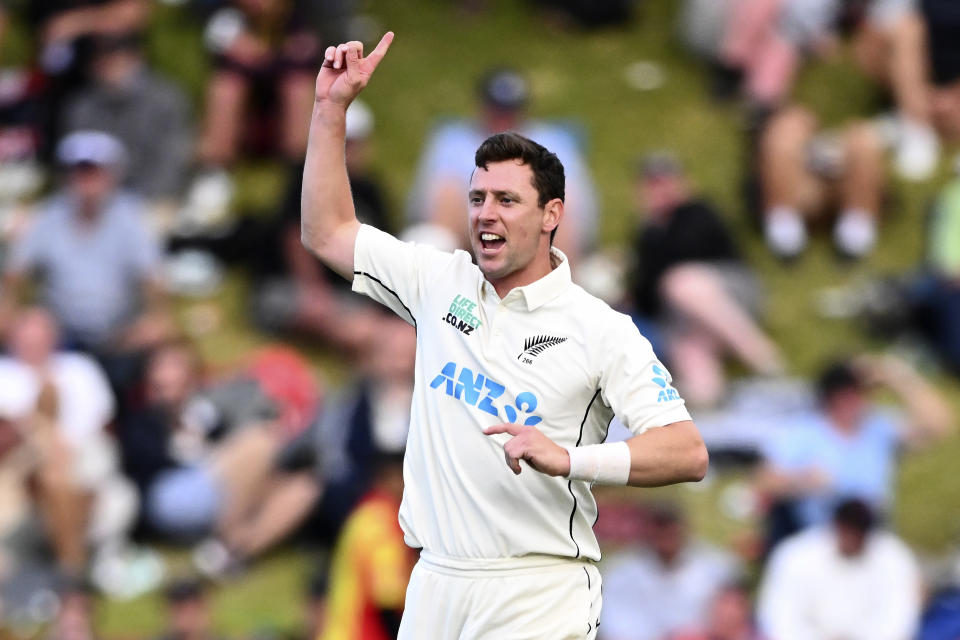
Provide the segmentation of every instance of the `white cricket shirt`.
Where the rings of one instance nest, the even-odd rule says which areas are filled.
[[[513,290],[502,300],[466,252],[445,253],[431,247],[403,242],[366,224],[359,230],[355,248],[353,289],[386,305],[417,328],[416,375],[404,467],[405,489],[399,516],[407,544],[450,559],[475,560],[515,558],[535,554],[599,560],[600,551],[592,529],[598,512],[587,482],[543,475],[521,462],[523,473],[515,476],[504,460],[503,445],[510,435],[485,436],[482,429],[505,422],[533,425],[562,447],[602,443],[614,413],[636,435],[650,428],[690,419],[684,403],[670,384],[670,376],[627,315],[619,313],[572,282],[568,263],[560,251],[552,250],[560,264],[537,282]]]

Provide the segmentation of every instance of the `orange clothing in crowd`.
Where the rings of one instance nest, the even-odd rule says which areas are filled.
[[[385,493],[375,490],[367,495],[348,518],[334,551],[330,581],[326,627],[319,640],[390,640],[391,636],[384,627],[380,611],[402,612],[407,584],[416,558],[414,552],[403,542],[403,534],[398,522],[399,500]]]

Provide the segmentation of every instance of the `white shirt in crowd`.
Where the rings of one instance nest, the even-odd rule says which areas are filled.
[[[504,462],[503,445],[509,435],[485,436],[482,429],[505,422],[535,426],[562,447],[602,443],[614,413],[633,434],[691,418],[663,366],[627,316],[616,312],[572,282],[568,263],[560,251],[553,251],[553,272],[500,298],[466,252],[445,253],[430,247],[404,242],[365,224],[356,239],[353,289],[383,303],[417,328],[415,383],[404,469],[406,487],[399,516],[407,544],[441,557],[465,562],[539,555],[599,559],[599,549],[592,528],[598,512],[588,483],[543,475],[527,467],[516,477]]]
[[[907,640],[913,637],[919,619],[921,590],[918,566],[910,549],[892,533],[880,530],[869,534],[864,551],[854,558],[840,555],[833,526],[821,526],[802,532],[782,542],[772,555],[761,585],[758,601],[758,614],[763,634],[771,640]]]
[[[689,543],[671,564],[666,565],[651,551],[623,552],[604,561],[604,590],[603,623],[599,631],[599,638],[614,640],[662,640],[672,633],[700,628],[706,621],[710,604],[719,590],[740,576],[739,565],[731,555],[719,549],[699,543]]]

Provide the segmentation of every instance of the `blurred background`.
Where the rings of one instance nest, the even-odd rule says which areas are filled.
[[[356,38],[371,48],[388,28],[397,39],[369,87],[347,113],[347,163],[359,218],[407,239],[453,249],[465,245],[465,194],[475,148],[490,132],[518,130],[558,153],[567,171],[567,214],[556,240],[572,261],[576,281],[634,319],[671,372],[711,450],[711,472],[698,484],[655,490],[597,489],[605,600],[600,637],[607,640],[960,638],[960,483],[953,464],[960,453],[960,155],[960,8],[951,0],[135,0],[0,0],[0,586],[0,636],[12,638],[388,638],[413,561],[396,524],[416,339],[410,326],[356,296],[299,246],[299,191],[317,64],[325,46]]]

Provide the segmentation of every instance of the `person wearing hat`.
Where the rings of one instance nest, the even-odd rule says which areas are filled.
[[[531,92],[528,81],[519,71],[509,68],[494,68],[482,76],[477,87],[477,114],[474,118],[449,121],[437,126],[425,143],[407,205],[407,222],[412,223],[432,223],[448,230],[463,248],[467,248],[466,203],[464,197],[473,168],[473,154],[481,142],[490,134],[513,131],[538,142],[556,153],[564,167],[566,175],[566,219],[556,238],[556,244],[575,264],[579,256],[592,248],[596,240],[599,221],[599,207],[595,188],[584,158],[581,143],[573,130],[555,123],[529,119],[526,114]]]
[[[723,359],[727,352],[732,353],[752,371],[761,374],[778,373],[783,366],[779,349],[757,323],[762,297],[757,278],[742,260],[734,239],[720,215],[711,203],[693,195],[679,160],[669,152],[653,152],[642,157],[639,164],[636,191],[639,207],[644,216],[635,239],[635,266],[632,282],[634,302],[644,318],[661,322],[665,333],[665,356],[670,360],[678,385],[689,402],[709,407],[721,401],[725,390]]]
[[[144,220],[142,201],[119,188],[126,159],[124,147],[115,136],[99,131],[77,131],[65,137],[57,146],[57,157],[64,171],[64,183],[61,189],[39,207],[28,228],[13,244],[5,270],[2,309],[8,313],[15,307],[28,281],[42,275],[39,290],[42,304],[50,310],[61,326],[66,344],[95,352],[110,351],[121,346],[131,346],[164,324],[159,318],[163,301],[158,278],[161,249]]]

